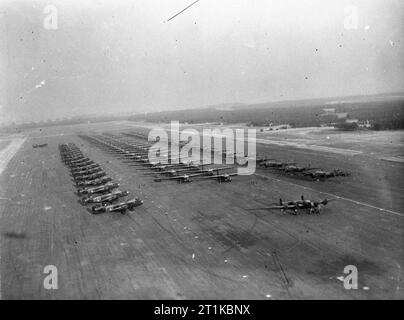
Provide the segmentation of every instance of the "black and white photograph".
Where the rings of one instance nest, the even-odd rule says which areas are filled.
[[[258,319],[251,301],[296,300],[403,300],[404,219],[404,1],[397,0],[0,0],[0,300],[131,300],[154,301],[147,312],[162,319],[173,315],[176,319],[242,316],[246,319]],[[181,301],[200,301],[192,306],[181,305]]]

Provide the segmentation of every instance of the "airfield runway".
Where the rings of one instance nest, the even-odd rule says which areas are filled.
[[[402,277],[403,253],[403,164],[377,160],[373,158],[330,153],[289,147],[261,145],[257,148],[259,152],[272,152],[279,160],[295,159],[302,163],[320,164],[325,168],[338,167],[356,173],[349,177],[325,182],[301,180],[258,169],[255,175],[235,177],[231,183],[219,184],[215,181],[193,182],[186,184],[171,182],[156,183],[148,176],[77,137],[77,133],[103,132],[122,128],[113,123],[43,128],[41,132],[32,130],[0,176],[0,294],[2,299],[290,299],[403,299]],[[59,158],[58,143],[75,142],[86,156],[101,164],[109,176],[121,184],[121,188],[144,200],[144,205],[124,215],[118,213],[92,215],[79,203],[69,172]],[[252,211],[246,210],[269,205],[279,199],[292,200],[299,199],[302,193],[309,199],[336,198],[318,215],[291,215],[273,211]],[[342,279],[344,268],[349,264],[358,268],[359,289],[345,290]],[[44,268],[47,264],[57,266],[59,289],[44,290]],[[45,148],[32,148],[32,143],[49,143]]]

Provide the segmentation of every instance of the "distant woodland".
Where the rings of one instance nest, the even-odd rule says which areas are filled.
[[[372,130],[385,130],[404,129],[404,99],[398,99],[394,100],[347,103],[336,103],[332,104],[316,103],[311,104],[307,103],[302,104],[290,102],[288,103],[278,103],[240,106],[230,110],[222,110],[215,108],[208,108],[151,113],[140,115],[135,115],[128,119],[136,121],[142,120],[152,122],[167,122],[176,120],[185,123],[203,123],[207,122],[228,123],[244,123],[254,126],[263,126],[287,124],[293,127],[298,127],[319,126],[329,124],[342,124],[348,119],[356,119],[360,121],[369,121],[372,125]],[[347,118],[339,119],[337,115],[341,113],[347,113]],[[325,109],[334,109],[334,113],[327,113]],[[354,125],[347,125],[346,127],[354,127]],[[344,124],[339,127],[343,128]]]

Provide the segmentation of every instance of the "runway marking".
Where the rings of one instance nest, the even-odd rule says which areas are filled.
[[[273,259],[274,264],[278,271],[280,275],[281,280],[289,296],[292,298],[292,296],[290,290],[291,284],[289,279],[287,276],[282,264],[281,263],[278,256],[276,251],[273,251],[271,255]]]
[[[378,159],[380,160],[393,162],[404,163],[404,157],[397,156],[397,157],[392,156],[390,157],[384,157]]]
[[[266,138],[257,138],[237,139],[234,140],[245,143],[244,142],[256,144],[268,145],[287,146],[292,147],[297,149],[315,151],[325,153],[339,154],[347,156],[363,155],[363,151],[356,150],[333,147],[300,142],[298,141],[291,141],[273,140]],[[226,135],[216,133],[208,134],[204,132],[200,132],[196,133],[189,133],[192,135],[201,135],[205,137],[222,138]],[[153,129],[157,127],[154,125],[144,126],[143,124],[142,128]],[[175,130],[173,129],[170,131],[180,134],[182,130]],[[216,127],[211,129],[217,129]]]
[[[0,176],[2,173],[5,169],[10,161],[14,156],[26,140],[26,137],[20,137],[18,138],[13,138],[13,139],[5,148],[0,151]],[[1,272],[2,260],[1,249],[2,241],[0,241],[0,301],[2,298],[2,290],[1,292],[2,285]],[[1,200],[10,200],[10,199],[2,197]]]
[[[4,149],[0,151],[0,176],[4,170],[7,166],[9,162],[20,148],[24,142],[25,142],[26,138],[19,138],[12,140]]]
[[[319,191],[313,188],[309,187],[303,186],[299,184],[287,181],[281,179],[273,178],[269,176],[261,175],[263,174],[254,173],[254,175],[261,177],[265,179],[271,179],[276,181],[285,183],[290,184],[294,186],[302,187],[304,189],[309,190],[334,197],[337,199],[344,200],[359,205],[364,206],[384,212],[390,213],[399,216],[404,216],[404,214],[399,212],[397,212],[383,208],[378,207],[370,204],[358,201],[348,198],[329,193],[321,191]]]
[[[362,154],[364,153],[361,151],[349,149],[340,148],[318,145],[305,143],[288,141],[281,141],[268,139],[256,138],[256,143],[266,144],[267,145],[288,146],[300,149],[305,149],[315,151],[325,152],[351,156]]]
[[[60,134],[53,134],[45,135],[31,136],[28,138],[29,140],[38,139],[49,138],[53,137],[66,136],[74,136],[77,134],[75,133],[62,133]]]

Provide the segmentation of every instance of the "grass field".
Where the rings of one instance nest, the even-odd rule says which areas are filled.
[[[132,128],[132,123],[111,123],[54,127],[27,132],[28,138],[10,161],[0,177],[1,194],[0,203],[0,260],[1,298],[6,299],[78,299],[87,298],[150,299],[292,299],[311,298],[315,299],[404,298],[402,286],[403,244],[403,163],[382,161],[366,153],[355,156],[310,150],[284,145],[259,144],[257,148],[260,154],[270,153],[280,160],[295,159],[304,164],[320,165],[326,169],[336,167],[352,171],[352,176],[325,182],[300,180],[260,169],[254,175],[235,177],[232,183],[222,184],[212,181],[184,184],[154,182],[152,178],[105,153],[77,137],[77,133],[116,132]],[[114,180],[121,183],[121,188],[144,200],[144,205],[125,215],[111,214],[92,215],[79,204],[68,170],[60,161],[58,143],[75,142],[88,157],[99,163]],[[311,199],[335,198],[320,215],[289,215],[274,211],[250,211],[246,209],[265,206],[280,199],[289,200],[299,199],[302,194]],[[359,290],[345,290],[341,278],[345,265],[356,265],[359,273]],[[45,290],[43,286],[45,265],[56,265],[60,280],[58,290]],[[47,142],[49,147],[34,149],[31,144]]]

